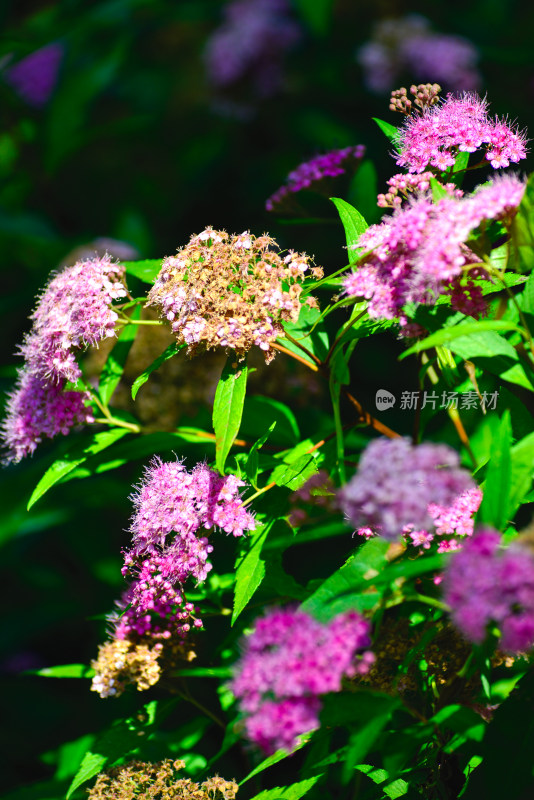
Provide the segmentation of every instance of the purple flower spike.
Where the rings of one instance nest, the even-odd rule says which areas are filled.
[[[336,177],[343,174],[350,168],[355,168],[365,155],[365,145],[357,145],[357,146],[331,151],[301,164],[288,175],[286,184],[276,191],[266,202],[266,211],[272,211],[292,194],[308,188],[315,188],[316,184],[329,177]]]
[[[58,43],[51,43],[27,56],[5,71],[4,79],[28,105],[38,108],[43,107],[48,102],[55,87],[60,66],[64,51],[62,45]]]

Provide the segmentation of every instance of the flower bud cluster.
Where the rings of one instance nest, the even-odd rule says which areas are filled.
[[[379,194],[377,198],[377,206],[385,208],[395,208],[400,207],[404,200],[408,198],[409,194],[427,192],[431,186],[430,180],[436,176],[431,171],[418,174],[411,174],[399,173],[392,176],[387,182],[390,188],[386,194]],[[457,189],[453,183],[440,184],[447,192],[451,196],[459,198],[464,194],[462,190]]]
[[[160,273],[148,296],[148,304],[158,307],[162,316],[169,321],[179,343],[187,343],[190,356],[206,349],[221,347],[234,350],[241,359],[251,347],[256,346],[263,350],[267,363],[275,356],[271,345],[283,332],[283,321],[297,321],[301,306],[301,284],[310,266],[308,256],[291,251],[283,258],[270,248],[277,243],[267,235],[256,237],[247,232],[237,236],[208,228],[198,235],[192,237],[188,245],[178,251],[177,255],[165,259]],[[311,268],[312,275],[320,278],[323,274],[321,268]],[[309,297],[307,304],[315,306],[315,301]]]
[[[349,169],[354,170],[358,167],[365,154],[365,146],[357,144],[357,146],[334,150],[314,158],[301,164],[288,175],[286,184],[277,190],[266,202],[265,207],[267,211],[277,211],[289,196],[304,189],[317,188],[321,181],[330,177],[336,177],[343,174]]]
[[[445,572],[443,581],[445,602],[450,606],[453,621],[466,638],[479,644],[485,639],[490,623],[496,625],[500,633],[500,647],[508,653],[520,653],[531,649],[534,643],[534,559],[528,550],[518,542],[513,544],[506,550],[500,549],[501,534],[490,528],[480,528],[466,544],[461,551],[453,556]]]
[[[86,407],[87,393],[64,390],[67,382],[76,382],[82,375],[75,356],[77,351],[113,335],[117,316],[111,305],[112,301],[127,296],[122,280],[125,268],[112,262],[108,255],[94,260],[81,261],[57,274],[46,287],[32,316],[33,326],[20,349],[25,361],[14,390],[9,397],[7,416],[3,423],[3,440],[8,449],[7,461],[16,461],[33,452],[44,436],[51,438],[60,433],[66,434],[73,425],[92,421],[90,410]]]
[[[298,735],[319,727],[318,715],[322,705],[319,695],[341,691],[342,677],[350,677],[367,672],[374,660],[373,654],[367,649],[370,645],[370,624],[355,612],[340,614],[328,623],[322,624],[303,611],[291,609],[274,609],[258,620],[254,632],[245,640],[243,656],[236,665],[231,688],[238,699],[245,716],[244,724],[247,738],[269,753],[281,748],[290,750],[296,745]]]
[[[238,791],[238,785],[233,781],[227,781],[218,776],[208,778],[199,785],[188,778],[178,778],[176,774],[185,767],[185,762],[181,760],[174,761],[166,759],[159,762],[152,763],[134,760],[100,773],[94,785],[88,793],[89,800],[133,800],[139,798],[158,800],[217,800],[234,800]]]
[[[439,100],[439,94],[441,90],[441,86],[437,83],[429,84],[411,85],[410,92],[415,98],[414,102],[407,97],[407,90],[403,87],[397,90],[392,91],[390,99],[389,110],[396,111],[408,115],[412,113],[414,104],[418,110],[422,110],[436,104]]]
[[[462,495],[475,489],[474,482],[468,472],[460,467],[458,453],[448,446],[430,443],[414,445],[406,437],[392,439],[380,438],[371,442],[362,454],[356,474],[338,493],[339,502],[349,521],[367,537],[378,531],[385,539],[395,540],[408,530],[418,534],[410,535],[415,545],[423,546],[429,535],[423,538],[422,534],[440,527],[440,531],[450,533],[457,530],[453,525],[463,525],[464,531],[468,529],[467,512],[476,502],[477,495]]]

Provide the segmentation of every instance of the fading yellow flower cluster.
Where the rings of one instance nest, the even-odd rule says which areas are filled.
[[[140,761],[133,761],[100,773],[95,784],[88,794],[89,800],[134,800],[138,798],[164,800],[172,798],[176,800],[234,800],[239,786],[233,781],[227,781],[217,776],[209,778],[200,785],[187,778],[177,778],[174,774],[185,767],[185,762],[180,760],[176,761],[166,759],[160,762],[152,763]]]
[[[97,692],[102,698],[121,695],[128,685],[135,684],[138,691],[143,691],[158,682],[163,672],[178,668],[180,662],[189,662],[197,656],[192,648],[180,642],[165,641],[153,643],[153,640],[135,642],[128,639],[113,638],[99,647],[98,658],[90,663],[95,672],[92,682],[91,690]]]

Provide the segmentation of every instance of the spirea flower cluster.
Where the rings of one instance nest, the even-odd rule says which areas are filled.
[[[396,160],[397,165],[407,168],[410,173],[420,173],[431,167],[443,172],[453,166],[458,152],[472,153],[482,148],[485,150],[485,158],[495,169],[509,166],[510,162],[516,163],[526,157],[526,136],[504,120],[488,118],[488,102],[474,93],[465,93],[459,97],[449,94],[443,103],[423,109],[422,113],[410,115],[400,130]]]
[[[453,556],[446,570],[443,583],[445,601],[450,607],[453,621],[466,638],[479,644],[485,639],[489,624],[495,624],[500,632],[500,646],[505,652],[518,653],[529,650],[534,645],[534,557],[518,543],[514,543],[506,550],[500,548],[501,534],[490,528],[480,528],[462,550]]]
[[[480,263],[480,259],[468,246],[470,235],[480,226],[492,220],[497,220],[508,226],[516,213],[525,190],[525,182],[514,175],[502,175],[470,195],[459,198],[447,196],[434,203],[426,193],[413,199],[378,224],[370,226],[361,236],[358,245],[363,251],[361,266],[344,279],[344,288],[348,295],[365,297],[368,301],[369,316],[376,318],[400,318],[403,324],[402,307],[409,302],[432,304],[439,294],[451,293],[454,308],[468,314],[476,315],[485,309],[479,288],[470,279],[487,275]]]
[[[322,706],[320,695],[340,691],[342,678],[365,673],[373,662],[375,656],[367,649],[370,645],[370,624],[354,611],[339,615],[327,624],[320,623],[303,611],[291,609],[276,609],[267,612],[265,616],[257,620],[254,632],[245,639],[243,656],[236,666],[231,688],[238,699],[241,710],[245,715],[244,725],[247,738],[269,754],[281,748],[290,750],[296,745],[298,735],[319,727],[319,713]]]
[[[415,525],[407,525],[403,530],[403,535],[406,543],[422,551],[430,548],[433,542],[437,542],[437,552],[444,552],[461,549],[464,537],[472,536],[474,527],[474,517],[480,506],[483,494],[481,489],[477,487],[468,490],[459,495],[451,505],[445,506],[430,502],[427,508],[433,526],[429,529],[416,529]],[[368,539],[382,532],[379,528],[373,529],[366,527],[357,529],[357,534]]]
[[[256,346],[263,350],[267,363],[275,356],[272,346],[276,338],[283,335],[283,321],[297,321],[301,307],[300,296],[302,289],[300,284],[309,271],[315,277],[322,277],[322,269],[310,267],[308,256],[291,251],[283,258],[272,248],[277,243],[267,235],[256,237],[247,232],[236,236],[208,228],[198,235],[193,236],[188,245],[178,251],[177,255],[165,259],[160,273],[148,296],[148,304],[158,307],[163,317],[169,321],[179,343],[187,343],[189,355],[193,355],[202,350],[220,347],[234,350],[242,358],[251,347]],[[312,306],[316,302],[310,297],[306,302]]]
[[[46,287],[32,316],[33,326],[20,349],[25,361],[14,390],[8,398],[7,416],[3,423],[3,440],[8,449],[7,461],[16,461],[33,452],[43,437],[52,438],[60,433],[67,434],[73,425],[92,421],[90,410],[86,407],[87,393],[63,390],[67,382],[74,382],[82,375],[76,360],[76,353],[86,347],[114,335],[117,314],[112,307],[112,301],[127,296],[122,280],[125,268],[113,262],[109,256],[96,259],[81,261],[57,274]]]
[[[290,16],[290,7],[286,0],[235,0],[224,7],[224,23],[211,35],[204,53],[208,79],[215,88],[226,88],[244,79],[250,79],[256,92],[263,96],[268,96],[279,90],[283,77],[283,62],[285,54],[300,40],[300,28]]]
[[[425,79],[440,82],[451,90],[474,90],[480,85],[480,75],[477,69],[478,51],[474,44],[464,37],[433,32],[429,20],[421,15],[409,14],[402,17],[384,19],[374,26],[372,38],[358,50],[357,58],[364,71],[364,80],[370,90],[377,93],[386,93],[404,72],[416,79]]]
[[[292,195],[304,189],[315,188],[325,179],[340,176],[349,170],[354,171],[358,166],[365,154],[365,145],[357,145],[357,146],[334,150],[302,163],[288,175],[286,184],[277,190],[266,202],[265,206],[267,211],[276,211]]]
[[[218,776],[208,778],[199,785],[188,778],[180,778],[176,773],[185,768],[185,762],[181,760],[174,761],[166,759],[159,762],[151,763],[137,760],[133,760],[100,773],[94,785],[88,793],[88,800],[134,800],[138,798],[144,800],[203,800],[234,800],[238,791],[238,785],[233,781],[227,781]]]
[[[102,647],[98,659],[93,665],[96,673],[92,688],[104,697],[118,694],[118,685],[135,682],[140,690],[158,680],[161,672],[158,661],[169,643],[183,646],[190,629],[203,627],[193,604],[187,601],[184,585],[190,577],[202,583],[212,567],[207,558],[213,549],[206,536],[198,535],[216,527],[237,537],[255,528],[254,516],[242,505],[239,491],[245,484],[234,475],[222,476],[200,463],[189,473],[180,462],[163,462],[156,457],[145,471],[144,479],[131,498],[135,509],[131,525],[132,547],[124,553],[123,576],[131,578],[131,584],[118,605],[118,610],[109,619],[112,626],[112,640]],[[149,678],[137,679],[139,658],[143,666],[150,657]],[[132,648],[125,651],[130,657],[130,662],[124,657],[123,648],[117,641],[131,642]],[[116,648],[120,650],[118,662],[115,658]],[[146,648],[139,654],[139,646]]]
[[[474,488],[474,483],[469,473],[460,466],[458,453],[448,446],[430,443],[414,445],[406,438],[380,438],[371,442],[363,452],[355,475],[339,492],[339,504],[354,528],[369,528],[392,540],[398,539],[408,525],[411,530],[434,530],[435,523],[429,508],[430,504],[435,504],[434,513],[439,514],[437,507],[446,509],[454,504],[460,495]]]

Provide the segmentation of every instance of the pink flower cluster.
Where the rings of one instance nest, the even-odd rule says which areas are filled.
[[[467,471],[460,467],[458,453],[448,446],[430,443],[412,445],[409,439],[400,437],[393,439],[380,438],[371,442],[362,454],[356,475],[339,492],[339,503],[349,521],[357,528],[369,528],[371,532],[378,531],[387,539],[396,540],[409,525],[411,531],[432,530],[436,524],[433,515],[443,514],[443,523],[456,519],[455,514],[462,513],[462,508],[451,509],[460,495],[474,488],[473,480]],[[362,531],[362,535],[368,536],[368,531]],[[449,511],[450,519],[445,516]]]
[[[288,175],[286,184],[277,190],[266,202],[265,206],[267,211],[273,211],[291,195],[307,188],[315,188],[315,185],[329,177],[336,177],[345,173],[350,168],[354,170],[365,155],[365,145],[357,145],[357,146],[334,150],[314,158],[301,164]]]
[[[370,624],[355,612],[340,614],[327,624],[320,623],[303,611],[291,609],[274,609],[258,620],[254,632],[245,640],[243,656],[236,666],[231,688],[240,702],[240,707],[245,715],[245,729],[247,738],[269,754],[281,748],[291,750],[296,745],[298,736],[319,726],[318,716],[322,705],[319,696],[327,693],[340,691],[342,678],[366,673],[375,659],[373,653],[366,649],[370,646]]]
[[[117,605],[118,611],[109,616],[109,621],[112,625],[114,639],[123,640],[136,640],[144,636],[154,641],[170,639],[173,635],[183,641],[191,628],[191,622],[196,629],[202,627],[202,620],[195,616],[195,605],[188,602],[180,586],[175,586],[161,570],[161,560],[155,556],[144,560],[139,566],[136,578]]]
[[[516,212],[526,189],[524,181],[513,175],[504,175],[494,179],[489,185],[483,186],[472,194],[461,198],[446,196],[434,204],[429,196],[423,195],[414,198],[378,224],[370,226],[361,236],[357,246],[363,250],[361,266],[344,278],[344,290],[348,295],[365,297],[368,301],[368,310],[371,317],[392,319],[399,316],[404,324],[401,310],[407,302],[431,304],[439,294],[450,293],[457,309],[467,313],[481,313],[481,296],[470,278],[486,276],[482,267],[472,267],[481,261],[468,247],[469,237],[479,226],[491,220],[499,220],[508,225]]]
[[[4,79],[28,105],[39,108],[45,105],[49,100],[56,85],[59,68],[63,57],[63,46],[58,43],[51,43],[28,55],[6,70],[4,74]]]
[[[75,382],[82,374],[75,357],[77,351],[113,335],[117,316],[111,305],[112,301],[127,296],[123,282],[124,268],[112,262],[108,255],[94,260],[81,261],[57,274],[46,287],[32,316],[33,326],[20,349],[25,361],[14,390],[8,398],[7,416],[3,423],[3,440],[8,449],[7,461],[16,461],[33,452],[43,437],[52,438],[60,433],[66,434],[73,425],[94,421],[86,405],[87,393],[63,390],[67,382]]]
[[[468,537],[473,534],[474,522],[474,515],[479,509],[483,494],[481,490],[477,487],[468,490],[459,495],[451,505],[445,506],[434,503],[429,503],[427,510],[433,524],[430,529],[414,530],[414,525],[407,525],[403,530],[405,541],[409,544],[422,550],[427,550],[431,547],[431,543],[438,537],[437,552],[445,552],[460,549],[463,543],[454,537]],[[379,528],[374,530],[368,527],[358,528],[356,533],[368,539],[382,532]]]
[[[508,167],[511,161],[515,163],[526,157],[526,136],[510,125],[506,120],[490,119],[487,112],[487,102],[474,93],[466,93],[460,97],[449,95],[443,103],[424,109],[422,113],[408,116],[400,133],[396,163],[414,173],[420,173],[431,167],[443,172],[453,166],[458,152],[472,153],[482,148],[486,150],[485,157],[494,168]]]
[[[507,550],[500,549],[501,534],[490,528],[481,528],[458,554],[453,556],[446,570],[443,583],[445,601],[451,608],[452,619],[461,632],[470,640],[480,644],[484,640],[490,623],[497,625],[501,634],[500,645],[506,652],[517,653],[531,649],[534,643],[534,559],[528,550],[516,542]]]
[[[413,78],[438,82],[452,90],[474,90],[480,83],[480,75],[477,70],[478,52],[474,44],[463,37],[432,32],[429,20],[419,14],[409,14],[402,17],[385,19],[375,25],[371,39],[358,50],[357,57],[364,71],[364,80],[370,90],[377,93],[388,92],[404,72]]]
[[[189,620],[194,607],[186,603],[181,587],[190,576],[202,583],[211,569],[208,558],[213,549],[205,536],[198,536],[199,531],[217,527],[238,537],[255,528],[255,518],[242,506],[239,490],[245,484],[233,475],[222,477],[203,464],[197,464],[190,474],[180,462],[163,462],[156,457],[145,471],[144,479],[132,497],[135,509],[130,528],[132,535],[132,548],[125,552],[123,574],[134,578],[126,597],[127,610],[116,623],[116,638],[124,638],[134,633],[141,635],[170,631],[184,635],[190,629]],[[195,619],[194,626],[201,627],[201,621]]]
[[[213,33],[204,52],[208,78],[215,87],[225,88],[247,77],[251,79],[256,90],[260,95],[269,96],[278,90],[282,81],[282,64],[285,53],[297,43],[300,37],[300,27],[289,16],[290,9],[287,0],[235,0],[224,7],[224,23]]]

